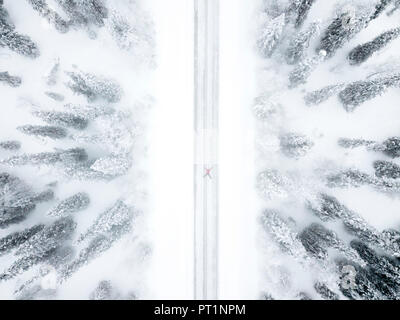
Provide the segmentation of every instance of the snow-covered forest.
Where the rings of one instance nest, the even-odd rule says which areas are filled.
[[[111,300],[216,298],[220,299],[389,300],[400,299],[400,144],[398,103],[400,96],[400,0],[219,0],[216,5],[199,5],[199,0],[0,0],[0,287],[0,299],[78,299]]]
[[[400,295],[399,260],[400,251],[399,180],[399,148],[400,144],[398,115],[399,87],[399,1],[382,0],[378,1],[320,1],[316,0],[272,1],[264,0],[259,7],[258,34],[256,45],[259,53],[257,98],[252,109],[257,120],[257,189],[265,204],[260,220],[263,231],[261,252],[264,258],[262,265],[263,299],[398,299]]]
[[[151,250],[141,226],[146,209],[147,187],[144,165],[146,154],[147,118],[153,103],[151,92],[152,73],[155,68],[155,43],[153,20],[139,1],[65,0],[28,0],[9,1],[0,1],[0,90],[2,113],[0,120],[1,211],[0,220],[0,297],[22,299],[135,299],[146,293],[141,274]]]

